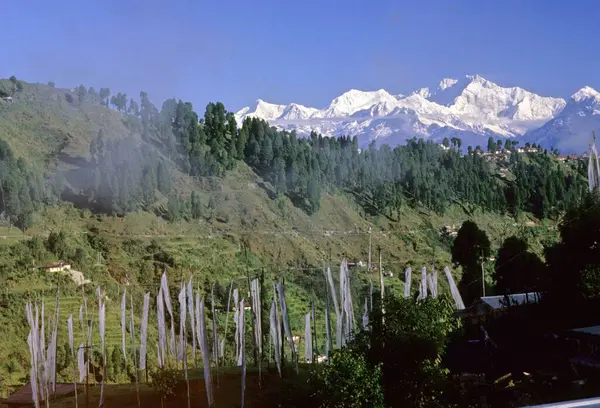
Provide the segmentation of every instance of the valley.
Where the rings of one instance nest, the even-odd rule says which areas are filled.
[[[323,270],[329,264],[335,272],[344,258],[353,264],[350,290],[361,305],[366,286],[379,280],[378,268],[367,269],[370,241],[373,263],[379,266],[380,252],[386,292],[396,297],[404,293],[406,267],[413,268],[412,294],[417,294],[420,267],[441,271],[448,265],[458,283],[474,278],[470,264],[457,262],[451,250],[464,221],[473,221],[490,240],[474,279],[483,274],[488,295],[496,290],[497,255],[508,237],[518,236],[536,258],[544,259],[545,249],[559,243],[562,214],[577,204],[587,189],[587,161],[579,158],[563,160],[541,149],[481,138],[478,146],[488,144],[486,153],[479,147],[461,153],[459,136],[435,142],[412,138],[404,145],[360,148],[356,137],[329,138],[313,132],[306,139],[271,127],[269,123],[249,116],[242,124],[219,103],[209,105],[201,118],[189,103],[170,98],[158,110],[143,91],[138,99],[91,88],[60,89],[50,85],[26,83],[17,79],[0,81],[11,100],[0,104],[0,174],[3,198],[0,249],[1,304],[0,323],[16,334],[0,346],[2,386],[6,392],[26,382],[28,361],[23,303],[46,298],[48,305],[60,291],[60,322],[77,312],[83,296],[93,300],[96,288],[102,288],[107,306],[106,344],[113,365],[106,380],[112,383],[132,381],[136,368],[120,360],[119,298],[126,289],[132,301],[138,326],[144,293],[155,295],[163,272],[167,272],[172,290],[191,277],[204,297],[214,292],[220,313],[228,307],[227,291],[233,281],[242,289],[249,277],[261,277],[270,288],[270,282],[285,279],[291,332],[302,336],[306,311],[314,298],[318,311],[324,308],[326,294]],[[69,275],[44,272],[44,266],[63,260],[90,281],[78,286]],[[319,311],[315,319],[315,349],[324,349],[325,316]],[[72,380],[68,352],[61,352],[57,366],[61,380]],[[482,285],[480,281],[462,294],[469,304]],[[155,365],[155,334],[150,334],[149,360]],[[450,296],[448,283],[440,274],[439,293]],[[58,327],[59,342],[67,351],[65,327]],[[150,330],[156,330],[156,316],[151,311]],[[221,313],[217,325],[226,324]]]

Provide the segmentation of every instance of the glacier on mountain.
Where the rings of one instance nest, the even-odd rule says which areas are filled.
[[[540,144],[547,147],[556,147],[561,153],[568,154],[574,153],[577,154],[588,150],[590,142],[592,138],[592,132],[600,127],[600,94],[592,88],[586,86],[572,95],[568,101],[565,107],[560,113],[540,127],[530,132],[523,138],[525,142],[531,142]]]
[[[394,95],[383,89],[375,91],[362,91],[353,89],[333,99],[327,107],[320,109],[297,104],[281,105],[271,104],[259,99],[254,107],[245,107],[236,114],[239,125],[246,117],[258,117],[283,130],[294,131],[302,137],[313,131],[329,136],[357,136],[362,148],[372,142],[394,146],[414,137],[440,141],[445,137],[461,137],[464,146],[486,145],[488,137],[528,139],[546,145],[551,141],[559,149],[567,147],[572,133],[583,132],[589,137],[593,128],[586,129],[587,125],[594,124],[600,110],[600,94],[589,87],[582,88],[567,101],[560,98],[541,96],[519,87],[503,87],[478,75],[468,75],[460,79],[444,78],[436,87],[422,88],[407,95]],[[564,123],[573,123],[572,109],[582,112],[587,120],[577,119],[582,129],[566,130]],[[594,119],[588,121],[590,114]],[[564,125],[559,126],[561,119]]]

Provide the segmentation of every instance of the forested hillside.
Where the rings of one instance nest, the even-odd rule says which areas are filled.
[[[547,154],[513,154],[501,166],[514,176],[503,180],[498,177],[498,165],[492,165],[480,154],[463,155],[453,146],[460,145],[460,139],[454,139],[452,148],[446,148],[420,140],[412,140],[405,146],[375,148],[374,144],[364,151],[358,149],[356,138],[327,138],[313,133],[309,138],[297,138],[294,133],[280,132],[260,119],[248,118],[239,129],[233,114],[220,103],[210,103],[200,118],[191,103],[173,99],[166,100],[159,111],[142,91],[138,102],[121,93],[111,96],[108,89],[95,90],[81,86],[73,92],[54,93],[52,101],[70,110],[77,109],[91,122],[87,109],[94,105],[113,108],[121,117],[123,127],[119,134],[105,134],[114,130],[101,127],[90,138],[88,151],[79,151],[79,157],[69,156],[64,150],[47,154],[45,161],[59,159],[76,167],[65,173],[69,188],[86,197],[88,203],[94,210],[108,213],[150,210],[159,198],[157,192],[169,198],[168,219],[199,218],[202,211],[193,187],[177,189],[171,182],[173,172],[184,174],[195,180],[211,177],[223,177],[242,160],[274,187],[276,193],[286,195],[300,208],[310,214],[318,211],[323,192],[344,190],[354,194],[363,206],[372,212],[393,216],[402,206],[423,207],[442,213],[452,203],[472,204],[487,211],[516,214],[521,211],[530,212],[540,219],[557,215],[580,197],[585,186],[583,161],[569,168],[560,165]],[[20,88],[9,89],[18,102],[38,102],[37,89],[50,88],[33,84],[30,96],[19,81]],[[5,120],[13,120],[18,113],[14,106],[6,104],[3,108]],[[6,213],[18,219],[21,211],[28,211],[33,206],[23,202],[23,210],[9,207]],[[45,192],[48,196],[64,188],[61,177],[54,177],[53,189]],[[32,203],[37,204],[45,196],[30,186]],[[74,137],[67,135],[61,147],[67,150]],[[28,228],[27,216],[21,215],[21,225]],[[18,171],[26,171],[22,163]],[[12,139],[13,145],[23,142]],[[13,160],[7,151],[7,161]]]
[[[578,160],[559,162],[549,153],[523,154],[515,152],[494,158],[475,153],[462,155],[458,138],[446,147],[420,140],[411,140],[406,146],[359,149],[355,138],[327,138],[313,133],[308,139],[277,130],[264,121],[250,118],[240,125],[222,103],[210,103],[200,114],[191,103],[169,98],[158,109],[143,91],[137,99],[102,88],[57,89],[54,85],[30,84],[14,79],[0,81],[0,204],[3,216],[1,232],[6,238],[0,246],[0,276],[4,283],[0,301],[7,306],[0,313],[0,322],[21,336],[0,347],[0,359],[10,361],[11,367],[0,366],[0,373],[8,371],[10,384],[21,381],[26,352],[21,346],[26,334],[19,304],[30,294],[54,294],[57,287],[76,304],[79,293],[71,280],[37,269],[52,261],[67,260],[96,286],[101,284],[114,302],[124,284],[136,295],[155,287],[164,268],[168,270],[175,284],[193,272],[208,288],[218,282],[217,301],[225,302],[223,288],[231,281],[245,276],[247,270],[269,277],[286,276],[293,329],[300,331],[309,297],[322,291],[322,266],[330,260],[336,265],[342,256],[358,261],[367,261],[368,229],[372,228],[373,251],[382,250],[384,268],[396,274],[385,278],[391,288],[403,285],[397,274],[407,266],[451,264],[452,233],[469,218],[487,232],[494,252],[508,236],[519,235],[535,253],[557,239],[556,222],[566,209],[579,202],[587,187],[585,164]],[[357,287],[371,276],[366,273],[357,275]],[[485,265],[492,272],[492,262]]]

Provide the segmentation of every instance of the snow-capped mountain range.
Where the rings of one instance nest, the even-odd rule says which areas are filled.
[[[413,137],[442,141],[444,137],[461,137],[464,146],[486,145],[488,136],[496,138],[510,138],[539,143],[546,147],[555,147],[564,153],[580,153],[586,149],[593,130],[600,127],[600,93],[587,86],[578,91],[567,101],[561,98],[541,96],[518,87],[502,87],[478,75],[468,75],[461,79],[443,79],[437,87],[419,89],[408,95],[394,95],[383,89],[372,91],[351,90],[333,99],[329,105],[323,109],[308,107],[294,103],[287,105],[272,104],[259,99],[253,108],[247,107],[237,112],[236,117],[240,125],[245,118],[253,116],[266,120],[277,128],[295,132],[302,136],[314,131],[329,136],[356,135],[363,147],[374,141],[378,144],[398,145]]]

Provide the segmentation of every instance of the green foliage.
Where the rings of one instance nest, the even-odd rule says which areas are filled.
[[[7,383],[3,375],[0,374],[0,397],[4,397],[6,396],[7,388]]]
[[[294,132],[279,131],[261,119],[247,118],[239,131],[233,113],[227,111],[222,103],[208,103],[202,118],[195,112],[191,103],[173,99],[165,100],[160,110],[153,105],[146,92],[140,92],[139,104],[124,93],[111,94],[109,88],[101,88],[97,97],[81,86],[78,91],[80,99],[106,106],[110,103],[120,112],[129,114],[124,121],[131,133],[141,135],[143,143],[136,143],[133,136],[97,134],[90,144],[91,163],[85,182],[75,183],[74,187],[84,190],[94,210],[104,212],[127,212],[142,209],[150,211],[157,200],[156,190],[168,197],[179,192],[173,191],[170,173],[175,168],[192,177],[224,176],[234,168],[237,160],[243,160],[275,187],[277,193],[287,195],[295,205],[312,215],[319,210],[324,193],[340,189],[352,192],[367,212],[395,217],[403,205],[429,209],[441,213],[455,202],[472,204],[491,211],[517,213],[521,211],[533,212],[539,218],[556,217],[570,205],[578,200],[585,186],[582,168],[567,170],[542,153],[524,160],[514,153],[509,162],[502,165],[514,175],[514,181],[502,180],[494,177],[498,170],[482,156],[471,154],[463,156],[460,151],[462,140],[454,138],[443,140],[444,150],[434,143],[412,138],[405,146],[377,148],[374,143],[360,151],[356,137],[328,138],[313,132],[308,138],[298,138]],[[491,138],[488,148],[495,151],[503,146]],[[19,223],[27,226],[30,222],[30,217],[22,216]],[[504,143],[504,147],[510,148],[513,144]]]
[[[120,346],[114,345],[110,354],[109,363],[107,367],[108,371],[108,377],[109,381],[115,382],[119,382],[119,380],[127,375],[127,365],[123,356],[123,353]]]
[[[22,158],[16,159],[6,141],[0,140],[0,213],[5,212],[11,222],[24,231],[28,229],[31,225],[33,212],[45,201],[46,197],[43,183],[39,175],[32,171]]]
[[[459,289],[465,303],[469,303],[474,299],[481,295],[481,262],[489,257],[491,252],[491,245],[486,233],[478,227],[474,221],[467,220],[462,225],[453,244],[451,251],[453,264],[462,266],[463,271],[463,275],[459,284]]]
[[[559,297],[563,300],[585,297],[592,295],[596,296],[600,291],[600,286],[596,278],[596,271],[600,266],[600,214],[600,198],[596,192],[586,196],[580,204],[572,208],[565,214],[559,227],[560,241],[554,245],[545,249],[545,255],[548,271],[548,289],[550,293]]]
[[[262,176],[273,184],[279,193],[287,194],[295,203],[310,213],[317,211],[321,192],[328,185],[352,191],[363,200],[366,207],[372,207],[381,213],[397,211],[403,202],[418,207],[424,206],[441,213],[452,203],[458,201],[475,204],[491,211],[531,211],[539,217],[555,216],[581,195],[585,180],[575,174],[569,174],[548,157],[540,154],[528,161],[521,160],[516,153],[508,167],[515,172],[515,180],[510,182],[500,181],[493,177],[496,171],[481,155],[462,156],[459,150],[462,143],[457,137],[444,144],[453,148],[445,150],[434,143],[413,139],[404,146],[376,148],[374,142],[359,154],[357,138],[329,138],[313,133],[307,139],[297,139],[295,133],[278,131],[260,119],[247,118],[238,134],[238,153],[244,143],[244,160]],[[489,148],[495,151],[500,147],[492,138]]]
[[[182,211],[179,199],[176,195],[171,195],[168,200],[168,210],[169,220],[174,222],[179,220],[180,219],[182,215]]]
[[[541,281],[543,277],[544,265],[538,256],[528,251],[528,246],[527,242],[515,236],[511,236],[505,240],[497,255],[495,271],[496,289],[498,292],[503,294],[529,292],[541,289]]]
[[[128,99],[126,94],[124,93],[118,93],[117,95],[113,95],[110,100],[111,105],[112,105],[119,111],[125,113],[127,109],[127,105]]]
[[[329,363],[312,370],[309,382],[313,391],[311,406],[326,408],[368,407],[379,408],[384,408],[384,398],[381,384],[382,378],[381,364],[371,368],[362,354],[350,349],[345,348],[336,351],[331,354]]]
[[[385,300],[385,320],[383,324],[380,306],[375,307],[370,317],[371,330],[360,333],[350,347],[366,356],[372,367],[381,364],[383,376],[383,386],[386,405],[392,407],[446,407],[449,403],[444,393],[450,384],[449,372],[441,365],[451,334],[457,330],[460,324],[458,319],[454,317],[454,306],[448,297],[428,298],[420,302],[388,295]]]
[[[175,389],[177,385],[180,380],[179,371],[173,368],[168,368],[167,367],[158,370],[151,374],[151,387],[155,390],[160,394],[161,398],[167,398],[175,395]]]
[[[81,85],[78,88],[77,92],[78,98],[80,104],[83,103],[86,98],[87,92],[87,90],[85,86]]]
[[[128,212],[151,206],[156,200],[156,190],[163,192],[170,188],[170,175],[163,160],[159,158],[158,154],[147,146],[140,146],[134,138],[130,137],[114,141],[105,139],[103,131],[101,129],[91,142],[89,151],[93,164],[87,170],[87,176],[80,187],[87,187],[86,191],[96,211],[103,212]]]
[[[110,94],[110,89],[106,88],[101,88],[99,92],[99,97],[102,105],[108,107]]]
[[[47,250],[54,254],[60,259],[66,259],[70,253],[70,249],[67,242],[65,233],[63,231],[57,232],[59,233],[53,232],[50,233],[47,240],[46,245]]]

